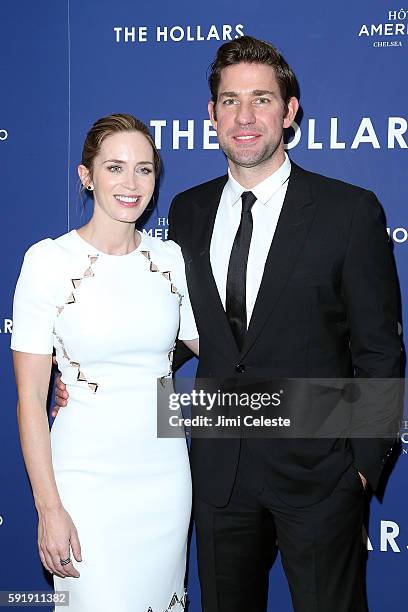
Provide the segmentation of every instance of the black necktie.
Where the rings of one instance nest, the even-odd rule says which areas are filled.
[[[256,200],[256,196],[251,192],[244,192],[242,195],[242,207],[241,220],[234,241],[229,262],[226,287],[226,313],[235,339],[241,351],[247,328],[246,299],[246,276],[248,256],[252,233],[253,225],[252,214],[251,209]]]

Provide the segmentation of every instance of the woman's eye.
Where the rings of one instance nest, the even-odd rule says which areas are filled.
[[[121,171],[121,167],[117,165],[113,165],[108,167],[108,170],[113,173],[116,173]]]
[[[148,167],[143,167],[138,170],[143,174],[148,175],[152,173],[152,169]]]

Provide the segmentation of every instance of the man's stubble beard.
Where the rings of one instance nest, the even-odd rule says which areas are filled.
[[[232,149],[227,146],[224,146],[222,142],[219,142],[221,148],[229,161],[237,166],[245,168],[251,168],[256,167],[262,164],[266,164],[275,154],[281,145],[283,136],[283,133],[281,139],[277,142],[273,142],[266,146],[260,151],[254,153],[252,158],[250,151],[247,157],[243,156],[239,158]]]

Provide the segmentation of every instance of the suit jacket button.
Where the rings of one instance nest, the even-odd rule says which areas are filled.
[[[246,369],[244,364],[237,364],[235,367],[236,372],[241,374],[244,373],[245,373]]]

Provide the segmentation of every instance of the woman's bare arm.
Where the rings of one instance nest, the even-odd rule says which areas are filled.
[[[79,576],[78,572],[71,563],[61,567],[60,560],[70,556],[70,542],[76,560],[80,560],[80,548],[77,534],[71,519],[64,509],[57,488],[52,465],[50,437],[46,406],[50,378],[52,359],[52,355],[40,355],[13,351],[13,358],[18,394],[18,402],[17,411],[21,443],[25,463],[32,487],[36,507],[39,517],[39,547],[41,560],[48,570],[61,576]]]

